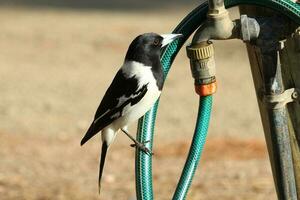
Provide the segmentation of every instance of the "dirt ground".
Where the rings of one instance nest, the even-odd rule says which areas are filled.
[[[0,176],[0,199],[32,200],[57,199],[101,199],[105,200],[118,199],[135,199],[134,178],[134,150],[129,147],[130,141],[121,133],[110,149],[104,174],[101,196],[97,193],[98,160],[100,148],[98,136],[81,148],[79,143],[91,120],[102,96],[122,62],[129,43],[137,34],[148,32],[169,33],[188,12],[189,8],[174,9],[170,11],[122,12],[99,10],[16,8],[3,6],[0,10]],[[188,198],[208,200],[219,198],[226,200],[245,199],[275,199],[275,192],[252,81],[244,44],[238,41],[215,42],[217,65],[218,92],[214,98],[214,105],[208,141]],[[171,198],[184,162],[193,131],[196,115],[198,98],[194,91],[188,60],[183,49],[176,60],[166,82],[161,100],[158,116],[154,149],[154,186],[156,199],[166,200]],[[137,126],[133,125],[130,130],[134,133]]]

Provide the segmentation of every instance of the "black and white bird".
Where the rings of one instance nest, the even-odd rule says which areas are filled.
[[[81,145],[85,143],[96,134],[101,131],[102,143],[103,141],[100,161],[99,178],[99,193],[100,189],[101,179],[107,151],[108,148],[115,138],[118,131],[121,130],[135,143],[134,145],[147,153],[151,153],[145,146],[134,139],[127,131],[127,126],[136,121],[146,113],[153,105],[159,97],[164,83],[162,66],[160,60],[161,48],[165,46],[181,36],[180,34],[169,34],[159,35],[155,33],[145,33],[135,38],[130,45],[126,54],[124,63],[117,73],[105,94],[97,110],[93,121],[82,140]]]

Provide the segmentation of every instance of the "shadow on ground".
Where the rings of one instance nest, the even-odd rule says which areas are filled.
[[[60,8],[83,9],[96,9],[119,10],[132,10],[141,9],[145,10],[156,9],[171,7],[178,7],[192,5],[196,5],[200,2],[196,0],[174,0],[170,1],[166,0],[154,0],[150,1],[142,0],[125,0],[127,1],[119,0],[62,0],[0,0],[0,6],[15,6],[38,7],[49,7]]]

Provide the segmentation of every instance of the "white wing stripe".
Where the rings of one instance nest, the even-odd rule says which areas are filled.
[[[98,122],[97,121],[110,111],[110,109],[108,109],[108,110],[96,119],[93,121],[94,124]]]

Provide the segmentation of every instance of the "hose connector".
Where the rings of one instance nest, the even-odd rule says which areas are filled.
[[[187,52],[187,56],[188,56],[190,60],[190,64],[193,78],[195,79],[195,92],[201,96],[206,96],[211,95],[215,93],[217,88],[215,75],[216,73],[215,67],[214,54],[213,43],[210,41],[204,41],[206,42],[195,43],[197,44],[192,44],[186,47]]]

